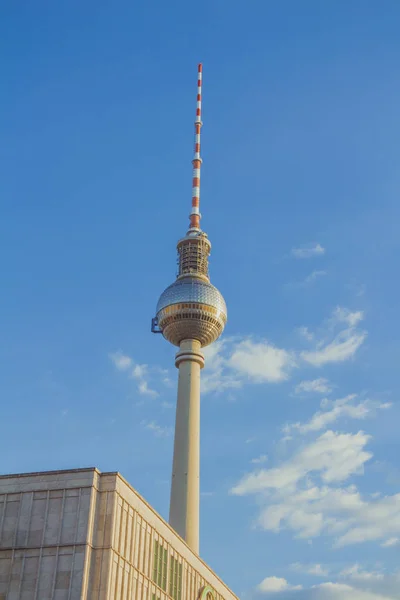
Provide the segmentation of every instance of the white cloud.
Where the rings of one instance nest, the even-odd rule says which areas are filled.
[[[277,593],[271,597],[283,600],[392,600],[400,600],[400,570],[396,569],[393,573],[388,571],[387,567],[380,565],[379,570],[370,570],[358,564],[353,564],[336,574],[336,580],[317,584],[305,589],[300,586],[285,586],[285,580],[277,577],[267,577],[266,591],[272,594]],[[318,577],[326,577],[329,573],[331,577],[336,569],[332,568],[328,569],[319,564],[313,565],[303,565],[299,563],[295,563],[289,566],[291,570],[304,575],[316,573]],[[256,589],[255,598],[259,597],[262,590],[259,585]]]
[[[400,538],[396,537],[391,537],[381,544],[382,547],[390,547],[398,545],[400,542]]]
[[[220,392],[229,389],[241,388],[243,381],[235,371],[230,368],[229,358],[234,342],[230,337],[217,341],[211,345],[203,349],[205,360],[205,367],[202,373],[201,380],[201,389],[202,393],[215,392]]]
[[[225,338],[204,349],[206,365],[202,375],[201,387],[203,393],[239,388],[246,383],[275,383],[283,381],[289,377],[291,369],[295,367],[294,354],[271,344],[265,340],[256,342],[250,338]]]
[[[149,372],[148,365],[144,364],[136,364],[132,370],[131,375],[138,383],[138,390],[140,394],[155,397],[159,395],[157,391],[149,387]]]
[[[131,358],[128,356],[123,354],[123,353],[119,351],[115,353],[110,353],[109,356],[113,363],[115,367],[119,370],[123,371],[127,370],[131,367],[133,363]]]
[[[263,594],[282,600],[400,600],[400,573],[387,574],[375,572],[368,572],[355,565],[355,572],[343,580],[320,583],[303,590],[301,585],[292,586],[285,579],[277,577],[267,577],[256,589],[255,598],[259,598]],[[296,567],[303,567],[297,563],[291,567],[300,572],[304,572]]]
[[[147,365],[143,365],[137,364],[133,367],[132,372],[132,376],[137,379],[139,380],[144,378],[148,373],[148,369]]]
[[[368,399],[355,403],[351,403],[358,397],[355,393],[330,403],[326,398],[321,403],[322,408],[326,408],[330,405],[332,406],[331,410],[317,411],[307,423],[296,423],[283,426],[283,431],[286,435],[295,430],[300,433],[305,434],[314,431],[319,431],[327,427],[341,418],[345,417],[355,419],[363,419],[373,415],[377,409],[386,409],[390,407],[390,403],[381,403]]]
[[[310,258],[322,255],[325,253],[325,248],[318,243],[314,244],[297,248],[292,248],[291,253],[293,257],[300,259]]]
[[[295,586],[289,584],[286,579],[273,576],[267,577],[258,585],[257,590],[266,593],[286,591],[289,590],[296,590],[301,589],[302,586],[299,585]]]
[[[144,428],[150,431],[157,437],[167,437],[171,435],[173,430],[169,427],[162,426],[158,424],[154,421],[149,422],[145,421],[142,421],[141,424]]]
[[[268,459],[267,455],[263,454],[258,457],[251,460],[251,463],[256,464],[260,464],[265,463]]]
[[[158,396],[160,394],[155,390],[150,388],[149,385],[148,381],[146,380],[147,376],[147,371],[145,371],[143,375],[136,375],[132,374],[132,375],[138,382],[138,390],[140,394],[149,396],[154,397]],[[147,367],[147,365],[141,365],[141,367]],[[143,369],[141,369],[141,372],[143,372]]]
[[[136,380],[137,384],[137,388],[140,394],[155,397],[159,395],[157,391],[151,388],[149,382],[150,377],[148,365],[135,363],[135,361],[130,357],[124,354],[120,351],[109,354],[109,357],[117,369],[128,373],[130,377]]]
[[[277,348],[265,341],[261,342],[255,342],[249,339],[241,342],[236,346],[229,360],[231,366],[238,372],[256,382],[279,382],[288,378],[288,372],[294,365],[294,361],[292,355],[284,349]]]
[[[329,394],[332,390],[332,386],[326,378],[320,378],[312,380],[307,380],[303,381],[296,385],[295,390],[295,394],[308,393],[316,393]]]
[[[320,584],[311,589],[315,592],[311,596],[312,599],[319,600],[393,600],[396,598],[385,596],[379,593],[372,592],[365,590],[358,589],[346,584],[328,582]]]
[[[143,380],[139,380],[138,387],[139,393],[143,395],[147,395],[155,397],[159,395],[157,391],[149,388],[148,382]]]
[[[349,575],[351,584],[356,590],[357,594],[362,593],[368,593],[372,594],[371,599],[378,598],[378,599],[383,598],[389,600],[400,600],[400,570],[393,573],[387,573],[386,569],[380,572],[374,571],[369,572],[360,568],[357,564],[357,568],[354,574]]]
[[[329,571],[327,567],[325,567],[320,564],[312,564],[306,565],[299,563],[294,563],[290,566],[292,570],[300,573],[311,575],[318,577],[326,577],[329,575]]]

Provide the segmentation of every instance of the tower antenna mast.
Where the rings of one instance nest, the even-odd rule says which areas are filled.
[[[194,151],[194,157],[192,162],[193,166],[192,195],[192,208],[190,216],[190,231],[196,232],[200,230],[200,221],[201,217],[200,210],[200,180],[202,159],[201,158],[201,132],[202,122],[201,118],[202,102],[202,65],[201,62],[198,66],[197,93],[196,119],[194,124],[195,128]]]

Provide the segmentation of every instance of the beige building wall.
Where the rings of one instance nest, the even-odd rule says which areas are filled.
[[[4,476],[0,476],[0,600],[109,600],[198,600],[201,591],[207,584],[212,589],[215,600],[233,600],[237,598],[230,590],[118,473],[101,473],[96,469],[74,470]]]

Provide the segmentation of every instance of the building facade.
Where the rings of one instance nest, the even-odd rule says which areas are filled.
[[[94,468],[0,476],[0,600],[233,600],[237,597],[230,590],[133,488],[117,473],[102,473]]]

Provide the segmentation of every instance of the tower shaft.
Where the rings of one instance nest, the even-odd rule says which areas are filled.
[[[204,358],[200,350],[202,345],[196,340],[183,340],[180,345],[180,349],[177,354],[175,364],[179,371],[174,446],[169,522],[174,529],[187,543],[192,550],[198,554],[199,550],[199,514],[200,492],[200,372],[204,365]]]

